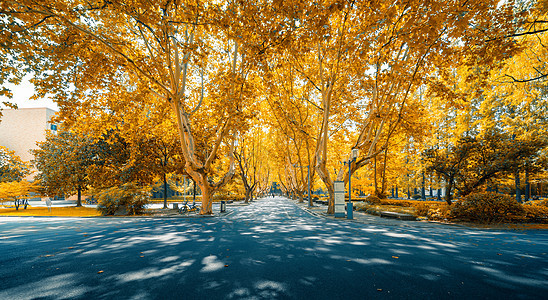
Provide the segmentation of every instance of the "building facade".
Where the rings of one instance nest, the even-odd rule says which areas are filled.
[[[56,113],[54,110],[46,108],[22,108],[17,110],[11,109],[6,109],[2,110],[2,116],[0,120],[0,145],[6,147],[11,150],[24,161],[28,162],[35,159],[30,150],[38,148],[36,144],[38,142],[45,141],[47,130],[51,130],[56,131],[57,125],[50,123],[51,119]]]

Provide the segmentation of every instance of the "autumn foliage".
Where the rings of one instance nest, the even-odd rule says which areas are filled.
[[[71,193],[104,183],[113,187],[130,181],[145,185],[173,174],[189,176],[201,190],[203,214],[211,214],[213,195],[226,192],[237,177],[248,200],[268,190],[272,181],[280,185],[285,193],[304,199],[308,186],[328,193],[328,213],[333,213],[334,182],[356,180],[356,187],[366,194],[386,196],[392,188],[411,196],[418,186],[445,190],[448,203],[455,194],[465,195],[505,183],[511,176],[543,182],[542,171],[546,163],[546,81],[546,6],[539,2],[485,0],[481,1],[348,1],[138,1],[20,1],[0,2],[0,54],[8,59],[1,61],[0,82],[18,82],[26,72],[32,74],[38,98],[50,94],[61,108],[57,119],[65,124],[67,131],[96,142],[103,137],[103,150],[115,149],[124,157],[90,164]],[[535,144],[540,145],[527,154],[504,150],[514,143]],[[360,150],[357,160],[349,162],[351,150]],[[463,141],[474,141],[470,150]],[[0,94],[9,95],[9,90],[1,89]]]

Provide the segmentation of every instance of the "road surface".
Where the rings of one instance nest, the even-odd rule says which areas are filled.
[[[301,209],[288,199],[278,197],[259,200],[248,206],[230,208],[234,212],[225,217],[176,219],[126,218],[0,218],[0,299],[252,299],[545,299],[548,294],[548,231],[512,231],[486,230],[444,225],[397,221],[390,225],[363,224],[314,216]]]

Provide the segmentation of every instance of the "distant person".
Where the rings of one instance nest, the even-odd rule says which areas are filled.
[[[48,212],[52,212],[51,211],[52,202],[50,198],[49,197],[46,199],[46,203],[48,210]]]

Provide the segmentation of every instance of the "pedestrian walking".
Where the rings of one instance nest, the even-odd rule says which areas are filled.
[[[51,211],[52,202],[50,198],[49,197],[46,199],[46,203],[48,210],[48,212],[52,212]]]

